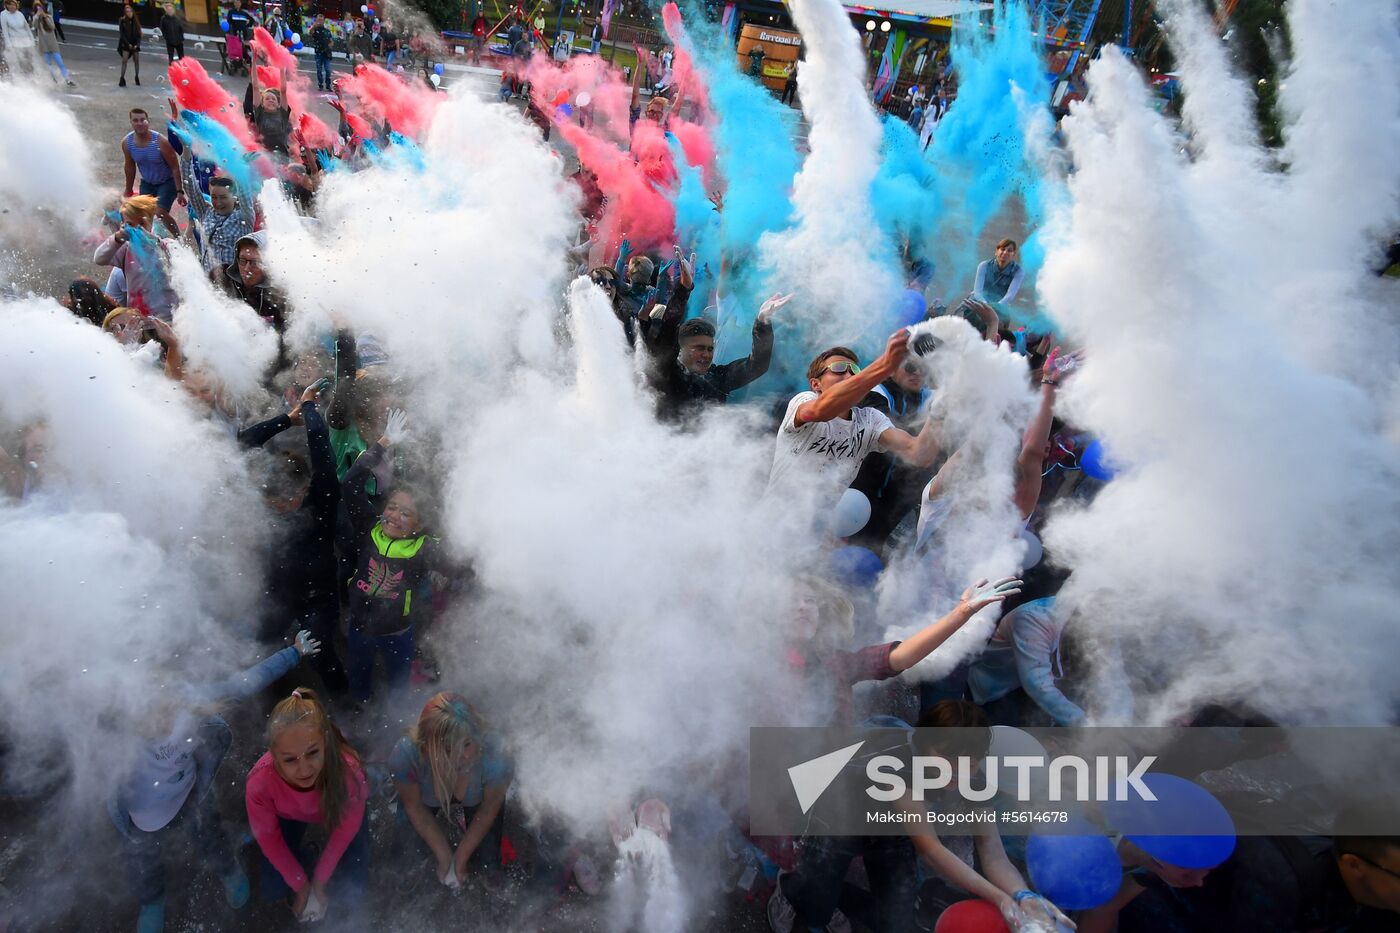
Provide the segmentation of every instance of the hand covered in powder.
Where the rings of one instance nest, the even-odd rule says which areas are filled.
[[[326,902],[313,887],[308,886],[310,891],[301,910],[297,914],[298,921],[302,923],[312,923],[320,921],[325,915],[327,906]]]
[[[1055,386],[1065,379],[1079,366],[1083,359],[1084,353],[1083,349],[1069,353],[1062,354],[1060,347],[1056,346],[1048,355],[1041,369],[1041,384]]]
[[[970,615],[993,603],[1002,602],[1010,596],[1020,593],[1021,580],[1014,577],[1007,577],[992,583],[985,579],[979,581],[964,591],[958,607]]]
[[[381,442],[384,446],[389,447],[399,444],[406,440],[409,435],[407,414],[401,409],[391,409],[388,413],[386,424]]]
[[[776,294],[765,301],[760,308],[757,316],[765,323],[770,323],[773,315],[784,307],[794,296],[793,292],[786,295]]]
[[[302,659],[313,656],[319,653],[321,649],[321,642],[314,638],[308,630],[301,630],[295,635],[294,646]]]

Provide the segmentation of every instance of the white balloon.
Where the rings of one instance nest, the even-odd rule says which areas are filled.
[[[588,106],[591,101],[591,95],[587,92],[582,92],[576,95],[575,100],[576,106],[581,108]]]
[[[830,523],[831,533],[837,537],[848,537],[857,533],[868,523],[871,515],[871,504],[868,498],[858,490],[847,488],[832,511]]]
[[[1026,545],[1026,552],[1021,562],[1021,570],[1028,570],[1034,567],[1041,561],[1043,554],[1043,549],[1039,538],[1028,529],[1023,529],[1019,537]]]
[[[434,87],[439,87],[441,79],[440,76],[434,73],[429,76],[430,81]]]

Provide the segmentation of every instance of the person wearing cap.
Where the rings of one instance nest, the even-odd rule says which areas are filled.
[[[652,383],[658,394],[658,414],[663,420],[676,421],[708,404],[725,404],[730,393],[755,381],[767,372],[772,358],[773,342],[772,314],[783,306],[792,296],[774,296],[764,303],[754,321],[751,350],[748,356],[719,365],[714,364],[716,328],[708,319],[694,318],[683,322],[675,330],[675,340],[661,342],[674,346],[676,352],[672,358],[658,365]]]
[[[940,442],[934,426],[926,422],[917,436],[895,426],[887,415],[875,408],[859,407],[860,402],[903,363],[909,352],[909,332],[904,328],[889,336],[885,350],[870,366],[862,369],[853,350],[839,346],[826,349],[813,360],[807,372],[810,391],[799,393],[790,401],[777,435],[767,494],[772,495],[780,489],[793,492],[805,485],[819,484],[834,504],[843,489],[849,487],[866,455],[874,451],[890,453],[913,465],[931,466],[940,452]]]
[[[236,242],[234,262],[224,268],[224,284],[231,295],[245,302],[261,317],[281,332],[284,324],[285,303],[283,298],[274,290],[267,277],[263,263],[267,242],[267,234],[264,229],[241,236]]]

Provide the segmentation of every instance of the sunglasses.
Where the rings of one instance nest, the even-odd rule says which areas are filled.
[[[853,375],[857,374],[861,372],[861,367],[856,363],[844,360],[840,360],[824,367],[822,373],[829,372],[839,374],[844,374],[849,373]]]
[[[616,289],[616,281],[615,277],[608,275],[595,275],[591,277],[592,282],[602,287]]]

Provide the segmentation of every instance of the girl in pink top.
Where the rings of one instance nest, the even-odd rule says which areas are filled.
[[[269,900],[290,896],[293,911],[302,922],[321,918],[333,896],[343,923],[364,922],[368,876],[368,834],[364,816],[368,788],[358,754],[348,745],[313,691],[300,687],[273,709],[268,726],[268,750],[251,769],[246,783],[246,804],[251,829],[262,853],[262,896]],[[308,877],[308,855],[301,842],[306,829],[311,823],[325,828],[328,838]]]

